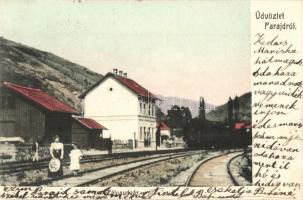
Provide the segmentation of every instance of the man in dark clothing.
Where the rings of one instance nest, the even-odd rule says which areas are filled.
[[[108,153],[111,154],[112,154],[112,147],[113,143],[111,139],[111,137],[108,142]]]

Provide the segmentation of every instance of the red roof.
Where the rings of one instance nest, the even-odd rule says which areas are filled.
[[[251,128],[251,127],[248,123],[244,122],[237,122],[237,124],[236,122],[234,126],[235,128],[236,129],[242,129]]]
[[[160,129],[163,130],[170,130],[169,126],[163,122],[161,122]],[[157,122],[157,126],[158,128],[160,123],[158,122]]]
[[[75,118],[79,123],[83,125],[89,129],[96,130],[107,130],[107,128],[106,128],[94,120],[93,119],[85,118]]]
[[[156,98],[156,96],[143,87],[133,80],[125,77],[119,76],[115,76],[117,80],[118,80],[124,85],[138,95],[143,97]]]
[[[29,100],[37,104],[48,111],[65,113],[78,114],[77,110],[53,97],[44,92],[39,89],[32,88],[6,82],[5,81],[2,85],[2,86],[15,92]]]
[[[133,80],[128,78],[113,74],[114,73],[109,72],[100,80],[91,87],[89,89],[79,96],[80,98],[84,98],[88,93],[102,82],[107,78],[109,77],[113,77],[114,78],[129,89],[139,96],[157,99],[157,97],[152,93],[139,84]]]

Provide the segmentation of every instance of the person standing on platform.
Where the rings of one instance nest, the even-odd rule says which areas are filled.
[[[35,141],[35,142],[32,147],[33,155],[32,159],[33,163],[40,161],[39,160],[39,153],[38,155],[39,151],[39,145],[38,141]]]
[[[81,159],[83,155],[80,149],[78,149],[76,144],[73,144],[73,151],[72,149],[69,155],[70,157],[70,170],[74,172],[73,173],[75,176],[78,175],[79,169],[80,171],[80,159]]]
[[[111,138],[110,136],[108,143],[108,154],[111,155],[112,153],[112,149],[113,143],[111,139]]]
[[[64,147],[63,143],[60,142],[60,139],[58,135],[56,135],[54,139],[54,142],[51,143],[50,148],[50,153],[52,160],[50,161],[49,168],[48,177],[59,177],[63,176],[62,159],[63,161],[64,153]]]

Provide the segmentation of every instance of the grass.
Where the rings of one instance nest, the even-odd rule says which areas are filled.
[[[252,172],[251,163],[251,159],[250,159],[246,156],[242,156],[244,164],[243,166],[242,164],[240,171],[240,175],[246,179],[247,181],[251,183],[252,181]]]
[[[107,179],[101,181],[93,186],[120,186],[122,187],[139,186],[143,187],[148,186],[154,186],[165,185],[169,183],[172,179],[182,172],[187,170],[199,159],[203,159],[203,156],[194,156],[183,158],[178,158],[164,162],[158,163],[144,167],[139,169],[133,170],[127,173]]]

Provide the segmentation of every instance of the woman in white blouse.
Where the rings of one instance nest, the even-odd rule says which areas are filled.
[[[64,151],[64,147],[63,143],[60,142],[60,139],[58,135],[56,135],[54,139],[54,142],[51,143],[50,148],[50,154],[52,159],[58,159],[60,161],[60,165],[59,169],[55,171],[53,170],[49,170],[48,175],[50,177],[54,177],[63,176],[62,159],[63,161]]]

